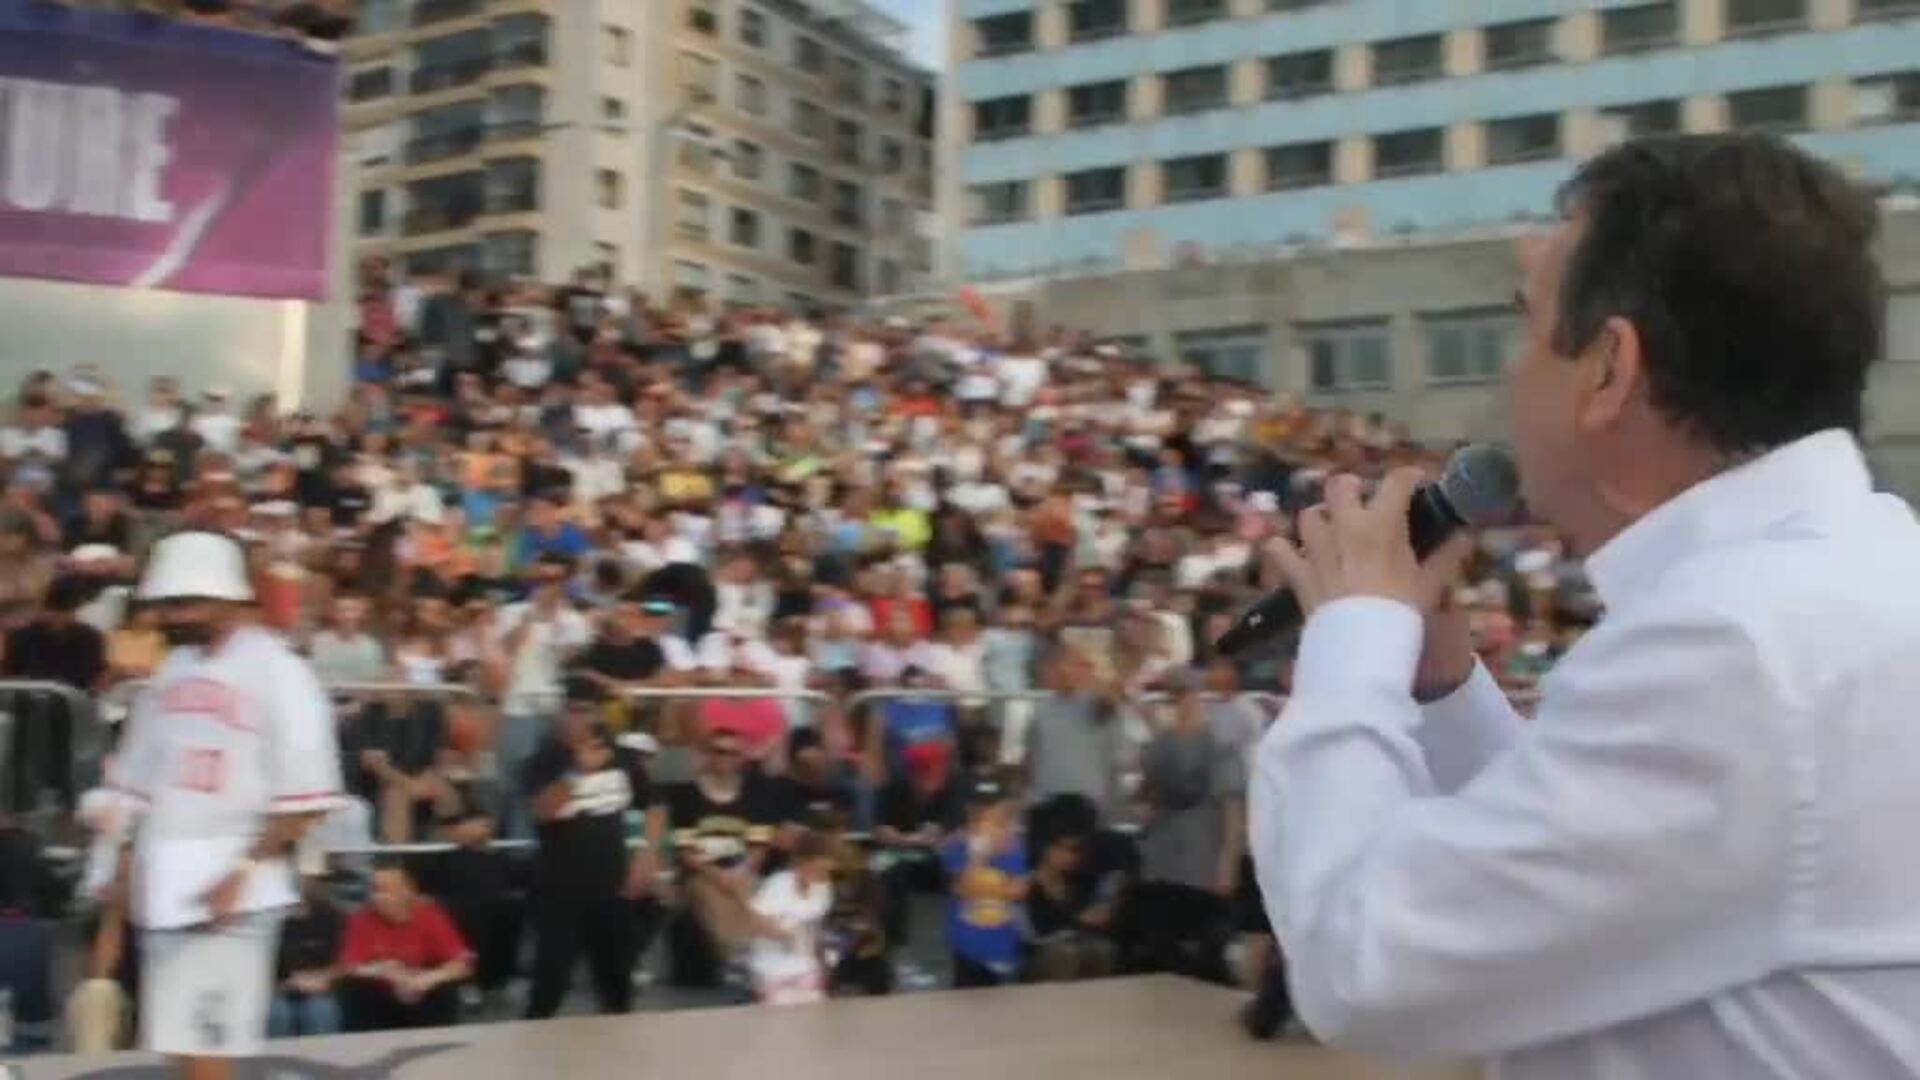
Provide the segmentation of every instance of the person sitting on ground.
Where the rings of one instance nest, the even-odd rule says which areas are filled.
[[[1107,976],[1115,969],[1115,950],[1110,934],[1115,922],[1115,902],[1097,893],[1081,872],[1087,836],[1067,829],[1037,840],[1040,854],[1026,902],[1034,944],[1027,968],[1034,982],[1074,981]]]
[[[824,1000],[827,992],[826,965],[823,955],[822,929],[834,900],[833,882],[834,852],[827,836],[808,831],[795,842],[788,867],[769,876],[756,891],[752,902],[753,925],[750,958],[757,1000],[772,1005],[806,1004]]]
[[[338,966],[343,974],[337,988],[346,1029],[355,1032],[448,1026],[458,1022],[460,984],[471,975],[472,953],[442,908],[418,894],[409,873],[400,865],[388,863],[374,870],[369,904],[348,919]]]
[[[271,1039],[335,1034],[341,1030],[340,1010],[334,992],[344,921],[340,912],[327,896],[325,879],[307,875],[301,882],[300,906],[292,911],[282,926],[276,965],[277,986],[270,1006],[268,1031]]]
[[[948,922],[948,942],[953,961],[953,987],[958,988],[990,987],[1013,982],[1019,973],[1023,947],[1023,908],[1029,889],[1028,866],[1023,839],[1018,834],[1013,804],[1007,791],[994,780],[978,781],[970,793],[966,827],[941,847],[942,862],[952,890]]]

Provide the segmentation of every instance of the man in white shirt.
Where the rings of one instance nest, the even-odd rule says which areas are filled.
[[[1920,524],[1898,498],[1874,493],[1856,440],[1868,367],[1879,351],[1882,286],[1873,253],[1874,207],[1838,173],[1773,138],[1719,134],[1632,141],[1593,159],[1564,192],[1565,223],[1526,252],[1522,351],[1508,375],[1525,502],[1582,554],[1607,613],[1546,680],[1535,718],[1523,724],[1472,653],[1460,614],[1430,614],[1469,545],[1458,541],[1418,566],[1404,520],[1414,477],[1395,475],[1365,504],[1354,477],[1336,477],[1282,560],[1308,611],[1289,707],[1260,749],[1251,824],[1262,892],[1287,955],[1296,1007],[1324,1040],[1412,1057],[1494,1057],[1501,1078],[1920,1077],[1920,869],[1905,855],[1920,808],[1920,730],[1910,715],[1920,684]]]
[[[245,422],[229,411],[230,393],[226,388],[215,386],[204,391],[204,405],[192,418],[192,427],[209,449],[225,454],[233,454],[238,446],[239,436]]]
[[[561,556],[542,556],[531,570],[531,598],[502,608],[493,627],[504,662],[504,717],[497,749],[502,774],[515,777],[549,731],[563,704],[561,675],[566,663],[592,640],[591,623],[572,605],[566,594],[571,562]],[[517,839],[530,838],[533,824],[518,801],[510,799],[502,815],[501,834]]]
[[[141,1045],[174,1058],[183,1077],[209,1080],[232,1075],[231,1060],[257,1053],[265,1031],[280,921],[297,899],[293,855],[306,831],[342,800],[338,750],[330,704],[311,668],[275,635],[250,623],[245,610],[253,598],[240,545],[224,535],[190,530],[156,544],[136,598],[158,605],[173,650],[135,705],[109,780],[135,815],[128,904],[133,923],[142,929]]]

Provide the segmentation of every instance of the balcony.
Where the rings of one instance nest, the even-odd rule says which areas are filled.
[[[413,9],[411,23],[415,28],[480,14],[487,6],[489,0],[418,0]]]
[[[485,138],[488,143],[494,143],[537,138],[548,128],[545,122],[537,118],[525,118],[523,119],[505,119],[492,122],[485,128]]]
[[[484,139],[486,128],[476,126],[433,135],[418,136],[407,143],[405,150],[406,161],[410,164],[423,164],[456,158],[476,153]]]
[[[537,190],[524,189],[515,191],[507,190],[491,192],[487,195],[484,206],[484,213],[489,216],[536,212],[541,208]]]
[[[547,66],[549,62],[547,44],[543,41],[522,41],[503,46],[495,52],[493,59],[495,70],[503,71]]]
[[[473,84],[485,77],[495,67],[495,59],[485,56],[423,66],[415,69],[409,77],[409,90],[415,94],[424,94]]]
[[[414,237],[463,229],[473,224],[479,215],[472,207],[455,208],[429,205],[414,208],[408,211],[402,220],[401,232],[404,237]]]

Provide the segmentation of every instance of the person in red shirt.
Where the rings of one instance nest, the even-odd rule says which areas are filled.
[[[391,863],[374,870],[369,904],[349,918],[345,928],[340,965],[345,974],[338,988],[345,1028],[354,1032],[449,1026],[458,1021],[458,986],[471,975],[472,954],[447,914],[434,902],[420,895],[405,868]]]

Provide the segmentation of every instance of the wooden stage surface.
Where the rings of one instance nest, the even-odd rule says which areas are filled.
[[[1474,1072],[1420,1072],[1388,1067],[1298,1043],[1251,1043],[1233,1021],[1240,994],[1168,976],[1083,983],[838,1000],[818,1006],[777,1009],[750,1007],[563,1019],[278,1042],[240,1073],[249,1080],[540,1080],[692,1076],[707,1080],[1169,1080],[1458,1080]],[[169,1074],[154,1057],[124,1054],[104,1058],[38,1057],[14,1064],[24,1080],[162,1080]]]

